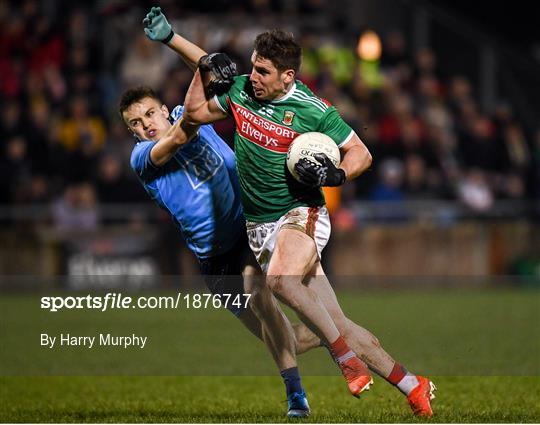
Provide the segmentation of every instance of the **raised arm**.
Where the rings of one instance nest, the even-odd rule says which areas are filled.
[[[183,60],[193,72],[197,69],[197,63],[201,57],[207,54],[206,52],[194,44],[177,34],[174,34],[172,40],[166,45],[180,55]]]
[[[148,38],[153,41],[159,41],[166,45],[178,54],[191,70],[195,71],[200,58],[207,54],[203,49],[176,33],[174,31],[159,7],[152,7],[146,16],[143,21],[144,31]]]
[[[159,167],[167,163],[171,159],[178,149],[181,146],[189,142],[196,134],[200,126],[190,124],[182,117],[180,117],[161,139],[153,146],[150,152],[150,158],[153,164]]]
[[[224,54],[217,54],[207,55],[205,51],[180,35],[176,34],[159,7],[152,7],[143,21],[145,33],[150,40],[162,42],[178,54],[192,71],[196,72],[185,101],[184,120],[190,124],[195,125],[213,122],[224,118],[228,115],[219,108],[212,98],[214,94],[221,94],[232,84],[236,69],[235,65]],[[202,79],[200,71],[205,74]],[[201,65],[200,70],[196,69]]]
[[[204,86],[201,75],[200,70],[197,70],[187,92],[184,103],[184,116],[187,122],[191,124],[202,124],[214,122],[226,118],[227,114],[223,110],[219,108],[214,98],[207,99]]]

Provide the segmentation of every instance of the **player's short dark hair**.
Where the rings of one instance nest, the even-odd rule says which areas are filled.
[[[127,110],[131,105],[138,102],[143,99],[148,97],[154,99],[160,103],[163,103],[159,97],[151,87],[145,86],[137,86],[139,87],[132,88],[125,91],[121,96],[119,104],[119,113],[123,119],[123,112]]]
[[[271,61],[280,72],[291,69],[298,73],[301,63],[302,52],[301,48],[296,42],[292,33],[277,29],[274,29],[260,34],[256,38],[254,45],[254,49],[258,55]]]

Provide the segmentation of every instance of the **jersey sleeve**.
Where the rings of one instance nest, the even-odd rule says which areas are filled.
[[[136,144],[132,152],[131,157],[130,163],[132,168],[141,180],[146,181],[152,178],[155,174],[159,168],[154,165],[151,160],[150,156],[150,152],[156,142],[148,141],[144,141]]]
[[[229,106],[227,100],[229,96],[227,92],[224,94],[219,96],[215,95],[213,99],[216,104],[220,110],[221,110],[225,113],[229,114]]]
[[[353,129],[344,121],[334,106],[330,106],[322,118],[317,129],[317,131],[325,134],[332,138],[340,148],[344,146],[352,138],[355,133]]]
[[[234,82],[227,92],[219,96],[215,94],[214,98],[213,98],[219,108],[225,113],[230,114],[230,109],[228,100],[235,94],[239,93],[242,89],[246,82],[248,78],[246,75],[242,75],[234,77]]]
[[[182,114],[184,109],[183,106],[184,105],[178,105],[174,107],[175,108],[171,111],[170,116],[172,122],[176,122]]]

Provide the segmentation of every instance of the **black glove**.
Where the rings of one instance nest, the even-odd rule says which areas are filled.
[[[320,164],[318,164],[306,158],[301,158],[295,165],[295,170],[299,177],[301,182],[311,187],[334,186],[340,186],[345,182],[346,178],[345,172],[342,168],[337,168],[325,154],[321,153],[313,154],[313,158]]]
[[[201,57],[198,64],[205,89],[205,94],[208,99],[216,95],[221,95],[228,91],[231,86],[234,82],[234,78],[237,74],[236,64],[224,53],[212,53],[212,54]]]

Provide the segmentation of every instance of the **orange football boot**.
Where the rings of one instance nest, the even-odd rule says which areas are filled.
[[[352,395],[358,398],[363,391],[368,391],[372,383],[373,385],[373,380],[366,366],[358,357],[354,356],[341,363],[339,363],[342,373],[346,379],[350,391]]]
[[[436,389],[435,385],[427,378],[420,376],[415,376],[420,384],[414,388],[407,397],[409,404],[415,415],[430,417],[434,414],[431,407],[431,400],[435,398],[434,392]]]

